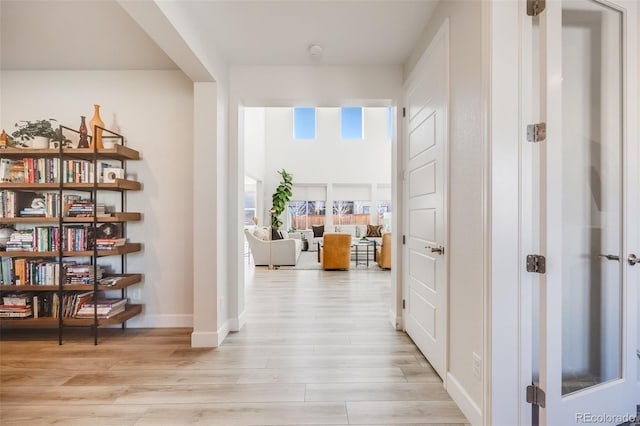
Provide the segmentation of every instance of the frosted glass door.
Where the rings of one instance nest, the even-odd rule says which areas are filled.
[[[622,55],[622,13],[605,5],[588,0],[572,0],[562,2],[562,175],[559,188],[562,194],[561,232],[562,256],[562,391],[563,395],[621,377],[622,277],[623,257],[621,239],[622,195],[621,190],[622,168],[621,159],[622,135]]]
[[[630,143],[636,124],[627,125],[629,113],[636,108],[625,75],[638,75],[629,58],[637,47],[635,37],[629,37],[629,16],[637,19],[636,1],[548,0],[546,10],[539,16],[539,25],[533,25],[538,56],[532,64],[540,70],[539,86],[540,92],[539,109],[540,121],[546,123],[546,140],[540,143],[539,164],[540,252],[546,256],[546,273],[539,277],[538,331],[533,333],[539,344],[534,346],[540,356],[533,359],[533,379],[546,394],[546,403],[533,418],[547,425],[565,425],[587,423],[597,417],[598,423],[616,425],[624,422],[625,416],[634,415],[640,396],[636,380],[637,272],[627,261],[630,244],[636,244],[637,200],[631,182],[637,182],[637,156]]]

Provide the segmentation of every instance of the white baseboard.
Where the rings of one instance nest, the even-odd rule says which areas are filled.
[[[230,319],[229,322],[229,331],[234,332],[240,331],[242,327],[246,324],[246,311],[245,311],[240,314],[240,315],[238,319]]]
[[[389,320],[391,324],[394,329],[399,330],[403,330],[402,316],[396,316],[396,314],[393,310],[389,310]]]
[[[193,327],[193,314],[169,315],[142,314],[127,321],[127,327],[134,328],[189,328]]]
[[[216,347],[220,346],[226,337],[229,333],[229,321],[225,321],[225,323],[215,332],[193,332],[191,336],[191,346],[194,348],[199,348]]]
[[[218,346],[218,332],[193,332],[191,336],[191,347],[196,348],[212,348]]]
[[[482,426],[482,413],[480,407],[474,402],[470,396],[458,381],[449,373],[447,374],[446,389],[451,397],[458,406],[472,426]]]
[[[220,346],[229,333],[230,331],[229,321],[225,321],[222,325],[218,330],[216,334],[217,334],[217,345],[215,346]]]

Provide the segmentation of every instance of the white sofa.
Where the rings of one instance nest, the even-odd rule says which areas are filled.
[[[324,232],[327,233],[350,233],[353,239],[365,237],[367,232],[367,225],[325,225]],[[304,233],[309,243],[309,251],[318,251],[318,242],[322,242],[322,237],[313,237],[313,231],[309,230],[305,230],[303,231],[297,231]],[[377,245],[380,245],[382,241],[382,237],[367,237],[367,239],[377,242]],[[380,233],[384,232],[384,230]]]
[[[256,266],[265,266],[270,264],[275,266],[296,265],[302,250],[302,242],[300,239],[288,238],[288,234],[284,233],[285,239],[277,240],[262,239],[266,231],[256,228],[246,228],[244,232],[249,245],[252,257]],[[269,236],[267,230],[266,236]]]

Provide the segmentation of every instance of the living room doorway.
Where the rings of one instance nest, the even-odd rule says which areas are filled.
[[[301,240],[301,251],[283,265],[272,265],[276,269],[322,270],[318,254],[318,243],[322,232],[352,233],[352,240],[373,239],[376,243],[366,250],[360,247],[352,249],[350,270],[377,270],[389,283],[391,296],[389,301],[391,322],[394,327],[399,324],[394,307],[396,299],[395,273],[390,254],[382,268],[376,253],[381,249],[382,233],[392,233],[395,225],[394,209],[395,195],[393,174],[396,143],[396,108],[363,102],[362,106],[345,108],[340,106],[302,107],[302,114],[294,106],[262,107],[241,107],[238,112],[239,134],[244,153],[242,161],[244,176],[260,177],[263,181],[262,208],[256,208],[256,227],[263,238],[270,238],[272,195],[281,179],[280,171],[284,169],[293,176],[292,194],[280,219],[283,223],[280,229],[286,238]],[[249,285],[255,274],[246,267],[256,265],[254,260],[243,264],[242,282]],[[345,130],[343,123],[354,116],[356,123]],[[305,129],[300,126],[300,118],[307,119]],[[256,268],[268,268],[270,262],[266,261]],[[392,246],[393,240],[389,235],[386,250]],[[243,246],[247,240],[243,230],[242,240]],[[378,232],[376,238],[367,232]]]

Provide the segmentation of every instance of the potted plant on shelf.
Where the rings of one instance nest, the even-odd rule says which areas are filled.
[[[27,147],[38,149],[49,148],[51,141],[60,143],[64,146],[68,146],[72,142],[64,136],[59,127],[54,127],[52,123],[57,121],[54,119],[47,119],[49,120],[21,121],[15,124],[16,130],[10,135],[14,146]]]

